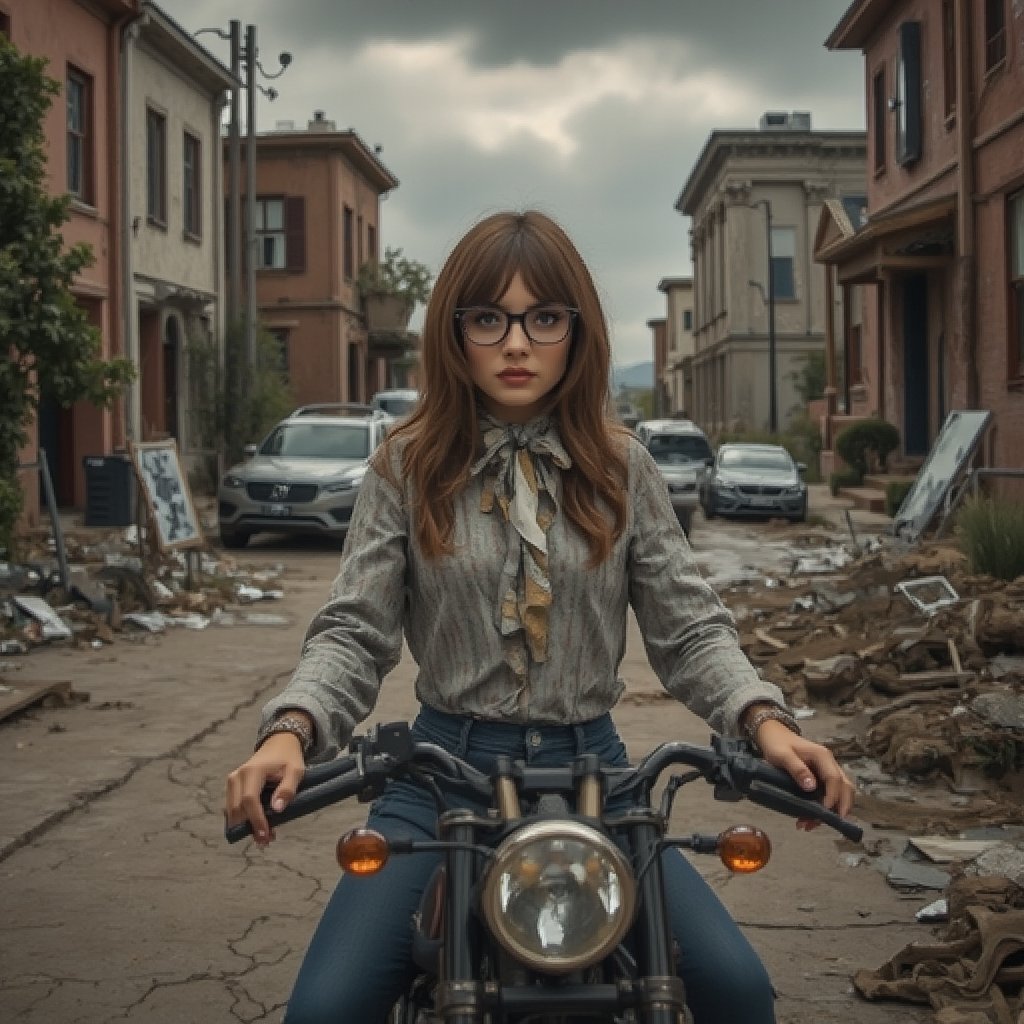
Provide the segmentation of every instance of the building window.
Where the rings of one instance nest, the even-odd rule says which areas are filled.
[[[256,268],[263,270],[284,270],[290,273],[304,273],[306,269],[305,216],[305,198],[300,197],[271,197],[257,198],[255,203],[254,230],[256,241]]]
[[[68,67],[66,88],[67,96],[67,190],[71,195],[85,203],[92,203],[92,155],[93,149],[92,78],[77,69]]]
[[[198,238],[202,233],[201,180],[201,141],[195,136],[185,131],[183,138],[183,210],[184,230],[188,235]]]
[[[886,136],[887,114],[886,77],[884,67],[875,73],[872,86],[872,113],[873,165],[876,173],[884,172],[886,161]]]
[[[149,221],[165,227],[167,220],[167,190],[166,161],[167,150],[166,135],[166,117],[154,109],[147,109],[146,120],[147,162],[147,216]]]
[[[896,112],[897,124],[896,153],[898,164],[906,166],[920,159],[922,148],[921,113],[921,68],[920,47],[921,25],[917,20],[900,23],[898,32],[899,44],[896,72]]]
[[[771,231],[773,299],[796,299],[795,278],[796,230],[790,227],[773,227]]]
[[[1024,189],[1009,197],[1008,204],[1008,233],[1010,249],[1010,307],[1009,354],[1010,376],[1017,378],[1024,377]]]
[[[947,118],[953,114],[956,108],[956,48],[954,0],[942,0],[943,73],[944,101],[944,110]]]
[[[372,224],[367,225],[367,258],[371,261],[376,261],[377,257],[377,250],[376,227]]]
[[[354,277],[355,269],[354,229],[353,216],[353,210],[346,205],[343,210],[343,236],[342,240],[343,248],[343,275],[346,280],[350,280]]]
[[[254,229],[257,251],[257,269],[285,269],[287,265],[286,238],[284,219],[284,198],[279,198],[256,199]]]
[[[863,383],[862,358],[862,326],[858,324],[850,324],[847,342],[848,348],[848,364],[849,382],[852,387]]]
[[[691,309],[683,310],[683,330],[688,332],[693,330],[693,312]]]
[[[1005,0],[985,0],[986,71],[992,70],[1006,59],[1006,19]]]
[[[0,11],[0,35],[9,40],[11,39],[11,22],[9,14],[1,10]]]

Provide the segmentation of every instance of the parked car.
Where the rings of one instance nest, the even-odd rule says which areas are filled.
[[[781,516],[803,522],[807,516],[807,487],[800,474],[806,469],[803,463],[795,463],[785,448],[776,445],[741,443],[727,443],[721,445],[699,480],[700,500],[705,516],[710,519],[716,516]]]
[[[394,418],[399,418],[406,415],[412,411],[419,399],[419,392],[414,389],[394,389],[380,391],[374,394],[370,401],[371,407],[385,413]]]
[[[691,533],[693,515],[697,507],[697,479],[699,471],[712,454],[707,437],[692,421],[663,419],[642,421],[635,427],[635,432],[653,457],[666,483],[674,511],[686,534]]]
[[[260,444],[246,447],[247,460],[228,469],[218,487],[218,518],[220,538],[226,548],[244,547],[252,535],[259,532],[319,534],[343,541],[369,458],[394,422],[388,415],[367,405],[344,403],[301,407],[275,426]]]

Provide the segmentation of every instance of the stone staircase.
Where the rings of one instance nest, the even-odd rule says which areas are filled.
[[[852,501],[855,507],[878,514],[886,514],[886,489],[889,484],[895,482],[910,484],[915,480],[917,471],[923,463],[923,458],[915,459],[905,458],[890,458],[887,471],[867,474],[859,487],[841,487],[837,495]]]

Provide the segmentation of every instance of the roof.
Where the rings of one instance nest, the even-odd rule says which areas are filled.
[[[683,214],[692,216],[714,180],[728,160],[735,157],[762,155],[766,150],[781,148],[806,150],[808,155],[827,154],[834,158],[836,150],[850,149],[852,155],[866,160],[867,152],[866,130],[811,131],[795,129],[746,129],[741,130],[715,130],[709,136],[675,204],[675,209]]]
[[[296,149],[339,153],[382,193],[398,187],[399,181],[354,130],[317,130],[295,129],[257,134],[256,142],[258,155],[278,152],[285,157]]]
[[[667,292],[673,288],[693,287],[693,277],[664,277],[658,283],[658,289],[663,292]]]
[[[865,49],[871,38],[894,10],[893,0],[854,0],[825,41],[825,45],[829,50],[852,49]]]
[[[184,76],[202,86],[213,95],[242,85],[232,72],[165,11],[152,0],[144,0],[141,6],[140,38],[169,59],[175,69]]]

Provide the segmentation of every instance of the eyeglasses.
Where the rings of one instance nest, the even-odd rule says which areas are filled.
[[[478,306],[457,308],[454,314],[456,322],[463,336],[476,346],[495,346],[505,341],[513,323],[519,323],[530,342],[539,345],[554,345],[563,342],[569,337],[580,310],[561,304],[548,303],[534,307],[518,314],[511,314],[500,308],[491,306]]]

